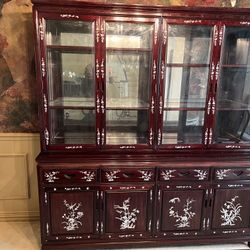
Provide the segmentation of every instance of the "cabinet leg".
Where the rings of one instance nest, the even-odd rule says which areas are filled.
[[[247,243],[249,248],[250,248],[250,242]]]

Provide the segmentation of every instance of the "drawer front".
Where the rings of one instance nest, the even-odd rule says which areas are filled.
[[[43,182],[46,183],[92,183],[97,181],[97,170],[84,169],[82,170],[58,170],[54,169],[52,170],[44,170],[43,173]]]
[[[182,180],[208,180],[209,178],[209,168],[177,168],[160,168],[159,171],[158,175],[159,181],[163,181]]]
[[[214,169],[214,175],[213,175],[215,180],[246,180],[250,179],[250,167],[248,168],[236,167],[232,167],[234,168],[218,168]]]
[[[109,169],[102,169],[101,172],[101,181],[106,183],[117,182],[151,182],[155,180],[155,171],[153,168],[149,169],[133,169],[115,168],[111,168]]]

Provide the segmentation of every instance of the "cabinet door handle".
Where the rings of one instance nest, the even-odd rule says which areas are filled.
[[[122,176],[125,178],[131,178],[135,175],[132,173],[122,173]]]
[[[187,176],[191,175],[190,174],[190,172],[188,171],[183,172],[185,171],[181,172],[179,172],[178,175],[182,177]]]
[[[64,178],[65,178],[69,180],[73,179],[74,177],[75,179],[76,174],[64,174]]]
[[[245,172],[241,170],[237,171],[235,171],[232,173],[236,176],[240,176]]]
[[[212,205],[212,199],[210,199],[209,202],[209,207],[213,206]]]
[[[206,198],[205,200],[205,205],[204,203],[205,208],[206,208],[208,204],[208,200]]]

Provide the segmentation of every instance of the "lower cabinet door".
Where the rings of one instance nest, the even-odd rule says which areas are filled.
[[[248,188],[243,189],[225,188],[215,189],[214,203],[213,210],[212,229],[214,234],[221,234],[225,235],[236,234],[241,234],[242,236],[245,234],[250,233],[249,229],[250,225],[250,189]]]
[[[45,213],[46,220],[45,229],[46,240],[76,240],[96,238],[99,231],[98,212],[96,208],[97,200],[97,191],[95,187],[76,187],[72,188],[70,187],[68,188],[47,188],[45,194],[45,201],[44,205]]]
[[[190,189],[185,189],[180,190],[174,189],[169,189],[169,186],[165,187],[161,187],[158,189],[157,206],[157,210],[156,233],[157,237],[164,237],[193,236],[201,234],[206,232],[207,226],[209,219],[206,215],[207,215],[207,209],[206,207],[207,203],[205,200],[208,193],[205,189],[199,188],[195,189],[190,186]]]
[[[153,197],[153,185],[149,185],[137,186],[134,185],[130,186],[108,186],[102,187],[101,195],[103,207],[101,219],[102,231],[102,238],[114,239],[115,238],[127,240],[129,238],[143,238],[151,236],[152,226],[152,219]]]

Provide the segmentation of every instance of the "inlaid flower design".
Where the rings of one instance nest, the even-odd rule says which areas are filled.
[[[234,226],[235,224],[238,220],[242,221],[242,219],[240,215],[241,208],[242,208],[241,204],[236,202],[236,199],[240,198],[237,195],[230,200],[225,202],[222,207],[220,211],[221,214],[222,226]]]
[[[175,218],[176,222],[175,226],[178,228],[183,228],[190,227],[190,223],[191,219],[195,216],[196,213],[192,211],[192,207],[191,204],[195,202],[195,200],[187,197],[186,202],[183,206],[183,210],[181,214],[180,215],[179,211],[176,211],[174,205],[169,208],[169,216]],[[175,197],[168,202],[172,204],[180,203],[181,201],[181,199],[179,197]]]
[[[79,228],[79,226],[82,226],[82,222],[79,220],[83,217],[84,213],[82,211],[78,211],[79,209],[82,205],[81,203],[73,203],[69,204],[66,199],[65,201],[64,199],[64,206],[65,206],[67,210],[67,214],[63,214],[62,219],[64,219],[65,220],[61,223],[65,225],[64,228],[65,229],[68,231],[73,231]]]

